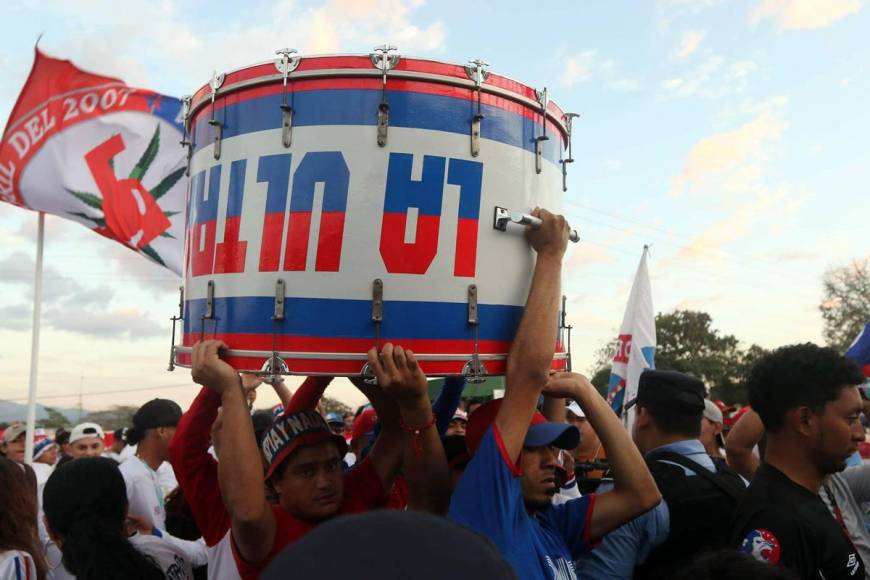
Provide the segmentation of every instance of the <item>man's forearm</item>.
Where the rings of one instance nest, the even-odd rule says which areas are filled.
[[[583,410],[592,427],[601,441],[614,475],[614,491],[623,491],[638,496],[638,499],[651,498],[658,495],[657,488],[641,454],[607,402],[591,387],[578,390],[577,402]]]
[[[253,521],[260,517],[263,510],[268,508],[265,496],[263,467],[260,453],[257,447],[253,427],[240,380],[238,384],[233,386],[227,385],[222,394],[223,420],[221,456],[218,467],[220,487],[226,506],[234,521]]]
[[[434,418],[429,401],[425,399],[414,405],[402,405],[401,416],[406,429],[418,431],[405,433],[404,458],[404,470],[409,489],[409,509],[425,511],[439,515],[446,514],[450,497],[449,474],[445,453],[436,428],[432,423]]]
[[[527,303],[518,329],[510,350],[507,365],[507,375],[509,384],[516,383],[540,390],[546,382],[555,350],[557,318],[560,300],[561,258],[545,254],[537,257]]]

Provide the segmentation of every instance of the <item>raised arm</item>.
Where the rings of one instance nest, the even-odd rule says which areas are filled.
[[[444,380],[440,393],[432,404],[432,411],[436,418],[436,425],[439,435],[444,435],[449,426],[460,403],[462,393],[466,383],[465,377],[461,376],[448,376]]]
[[[567,397],[577,402],[600,439],[611,465],[614,481],[614,491],[598,494],[589,525],[589,537],[593,542],[623,524],[655,506],[660,502],[661,496],[641,454],[611,408],[587,378],[579,374],[566,372],[553,374],[545,389],[545,393],[555,397]]]
[[[260,452],[257,445],[241,379],[236,371],[219,357],[219,349],[229,348],[222,341],[208,340],[195,344],[192,354],[192,374],[195,381],[220,394],[223,418],[221,455],[218,465],[218,472],[221,493],[232,523],[232,535],[241,556],[249,562],[258,562],[266,556],[273,545],[276,527],[273,513],[266,499],[263,466]]]
[[[569,228],[563,216],[552,214],[544,209],[536,209],[531,213],[542,220],[540,229],[527,229],[528,239],[537,256],[526,306],[508,357],[506,377],[506,393],[495,422],[510,461],[514,464],[518,459],[539,394],[547,382],[552,361],[555,351],[557,316],[559,306],[562,259],[567,245]]]
[[[217,461],[208,453],[209,443],[209,430],[216,419],[221,401],[220,395],[207,388],[203,387],[179,422],[169,448],[171,463],[182,491],[189,504],[195,521],[207,545],[213,546],[223,538],[230,527],[230,520],[219,489]]]
[[[295,394],[291,397],[288,403],[284,404],[285,414],[291,413],[303,410],[316,409],[322,397],[325,390],[332,380],[332,377],[324,376],[314,376],[306,378]],[[284,389],[289,393],[289,389],[284,385]]]
[[[394,400],[399,409],[402,433],[404,473],[408,483],[409,493],[409,508],[444,515],[447,511],[450,487],[448,470],[444,449],[439,437],[428,396],[426,376],[420,368],[412,351],[387,343],[383,347],[380,357],[374,348],[368,352],[369,362],[384,392]]]
[[[384,393],[379,380],[377,384],[371,384],[361,378],[355,377],[350,380],[367,398],[376,412],[380,426],[377,438],[372,445],[367,457],[371,462],[383,485],[385,490],[390,490],[401,468],[404,445],[404,439],[401,427],[401,416],[395,400]]]
[[[748,480],[752,479],[759,465],[760,461],[753,451],[755,447],[762,439],[764,435],[764,426],[758,414],[750,409],[740,418],[730,431],[725,441],[726,457],[728,465]]]

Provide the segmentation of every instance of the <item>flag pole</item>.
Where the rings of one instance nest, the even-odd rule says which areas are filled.
[[[38,217],[37,250],[34,283],[34,296],[30,369],[30,378],[27,413],[27,420],[25,440],[25,462],[30,465],[33,460],[34,439],[36,415],[36,400],[39,351],[40,325],[42,301],[43,261],[44,235],[45,214],[39,211]]]

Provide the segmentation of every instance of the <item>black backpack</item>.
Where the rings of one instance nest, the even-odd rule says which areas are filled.
[[[669,535],[663,544],[654,549],[645,562],[635,570],[635,579],[653,578],[657,580],[668,578],[704,551],[731,547],[732,523],[736,515],[737,507],[746,489],[745,485],[740,476],[721,461],[713,461],[717,471],[713,473],[685,456],[669,451],[651,453],[647,458],[647,464],[669,509],[670,521]],[[695,475],[687,475],[680,465],[687,468]]]

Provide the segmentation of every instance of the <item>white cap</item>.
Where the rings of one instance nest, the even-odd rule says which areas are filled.
[[[567,410],[572,413],[579,418],[586,418],[585,413],[576,401],[572,401],[567,405]]]
[[[452,420],[459,420],[466,421],[467,423],[468,417],[468,416],[466,412],[460,408],[457,408],[453,415]]]
[[[89,437],[99,437],[100,439],[104,439],[104,432],[100,425],[90,422],[86,422],[75,426],[70,433],[69,443],[71,444],[78,440]]]
[[[26,423],[15,423],[6,428],[3,434],[3,439],[1,440],[5,443],[9,443],[14,442],[17,438],[26,433]]]
[[[723,423],[723,416],[722,412],[719,408],[714,402],[709,399],[705,399],[705,408],[703,412],[703,417],[714,423]]]

